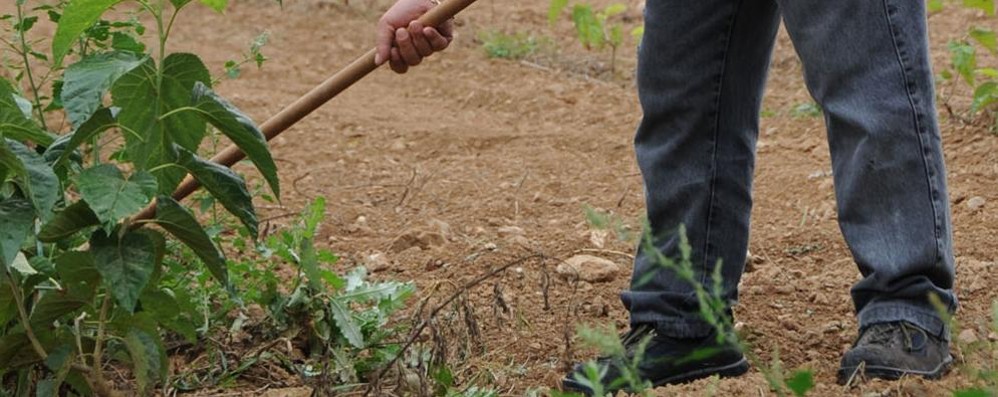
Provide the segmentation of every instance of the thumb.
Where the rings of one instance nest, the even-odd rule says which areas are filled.
[[[383,21],[378,23],[376,42],[376,47],[375,64],[379,66],[385,63],[389,58],[392,45],[394,38],[394,29],[386,22]]]

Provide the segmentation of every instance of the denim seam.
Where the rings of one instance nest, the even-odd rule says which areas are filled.
[[[908,77],[908,68],[904,61],[898,41],[898,34],[896,26],[891,16],[890,0],[883,0],[885,16],[890,32],[906,94],[913,113],[913,120],[923,163],[926,181],[929,191],[929,200],[933,215],[934,228],[933,233],[935,241],[936,259],[937,263],[942,262],[942,242],[940,234],[942,227],[937,206],[938,189],[933,182],[931,175],[930,162],[926,154],[927,148],[923,138],[923,126],[921,121],[924,117],[917,107],[912,88],[914,84]]]
[[[718,169],[717,158],[720,130],[720,107],[723,96],[724,80],[727,69],[727,64],[731,43],[731,38],[743,0],[739,0],[735,5],[733,13],[729,20],[725,35],[721,63],[716,91],[716,98],[714,106],[714,121],[713,142],[711,154],[711,175],[709,191],[708,208],[706,219],[705,238],[701,268],[700,285],[706,284],[708,271],[711,248],[711,236],[715,205],[716,187]]]

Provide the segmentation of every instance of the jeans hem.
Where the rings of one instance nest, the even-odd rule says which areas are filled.
[[[861,311],[858,316],[860,331],[872,325],[882,323],[905,321],[918,326],[930,334],[948,341],[950,340],[950,327],[941,319],[939,314],[934,310],[924,308],[907,304],[894,302],[890,303],[872,304]]]

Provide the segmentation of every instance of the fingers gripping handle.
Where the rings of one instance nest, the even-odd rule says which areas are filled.
[[[372,49],[335,74],[284,109],[260,125],[260,130],[268,141],[277,136],[370,73],[377,69],[374,59],[376,50]],[[435,27],[452,18],[477,0],[444,0],[418,19],[425,26]],[[230,145],[213,157],[210,161],[230,167],[246,156],[236,145]],[[180,201],[198,189],[199,184],[191,175],[187,175],[171,196]],[[154,201],[133,218],[132,222],[149,219],[155,216],[156,202]]]

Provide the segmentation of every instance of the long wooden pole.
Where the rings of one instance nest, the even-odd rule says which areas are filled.
[[[372,49],[332,76],[284,109],[261,124],[260,129],[268,142],[372,72],[378,68],[374,61],[376,50]],[[438,26],[473,4],[477,0],[445,0],[418,19],[425,26]],[[210,160],[230,168],[246,156],[236,145],[229,145]],[[191,175],[187,175],[171,196],[178,201],[182,200],[198,189],[201,185]],[[156,202],[154,201],[132,218],[132,222],[154,218],[156,210]]]

